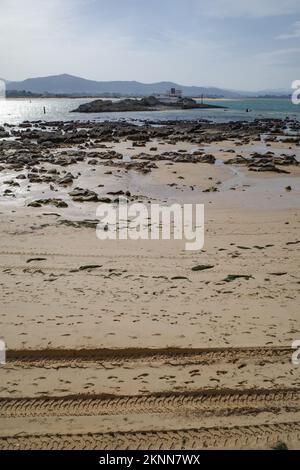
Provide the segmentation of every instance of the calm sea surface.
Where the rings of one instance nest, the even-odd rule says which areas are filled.
[[[300,120],[300,105],[293,105],[289,99],[259,99],[227,100],[213,101],[213,103],[219,105],[228,107],[225,109],[214,109],[149,112],[105,113],[93,114],[69,113],[81,104],[94,99],[46,98],[48,99],[12,99],[0,100],[0,123],[18,124],[26,120],[32,121],[39,120],[53,121],[58,120],[64,121],[77,120],[85,121],[90,120],[98,121],[123,119],[128,120],[160,120],[162,121],[170,119],[207,119],[219,122],[225,122],[233,120],[252,120],[256,118],[290,118]],[[251,112],[246,112],[247,107]],[[44,115],[44,106],[46,111]]]

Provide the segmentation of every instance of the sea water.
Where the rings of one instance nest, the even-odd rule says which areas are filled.
[[[0,125],[5,123],[12,124],[18,124],[26,120],[31,121],[39,120],[52,121],[69,121],[74,120],[85,121],[89,120],[93,121],[118,120],[140,121],[145,120],[161,121],[172,120],[194,120],[205,119],[217,122],[239,121],[242,120],[251,121],[256,118],[275,118],[284,119],[286,118],[300,120],[300,105],[292,104],[291,100],[287,99],[245,99],[223,100],[208,100],[207,103],[214,104],[226,107],[225,109],[203,109],[144,112],[84,113],[71,113],[78,105],[94,100],[90,98],[36,98],[32,99],[25,98],[21,99],[0,99]]]

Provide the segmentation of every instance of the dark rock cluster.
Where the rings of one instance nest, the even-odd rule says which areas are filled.
[[[20,185],[45,184],[53,191],[70,189],[68,194],[74,202],[99,201],[108,202],[112,199],[108,195],[100,196],[94,191],[76,186],[76,180],[80,174],[75,169],[77,164],[83,162],[94,169],[98,165],[106,166],[127,171],[133,170],[146,174],[157,168],[157,162],[163,161],[170,165],[175,163],[214,164],[216,160],[215,156],[199,149],[199,146],[226,141],[232,141],[238,146],[261,140],[261,136],[278,140],[289,137],[288,131],[292,130],[292,140],[299,145],[300,139],[300,123],[296,121],[289,122],[276,119],[258,119],[251,122],[244,121],[223,123],[213,123],[205,120],[189,121],[157,121],[136,122],[116,121],[94,122],[90,121],[82,122],[77,121],[63,122],[59,121],[49,122],[38,121],[32,122],[25,122],[17,126],[7,125],[0,126],[0,171],[12,170],[17,173],[13,181],[6,181],[2,194],[8,197],[15,197],[13,188],[18,189]],[[283,154],[279,156],[271,152],[262,154],[254,153],[248,158],[237,155],[226,161],[227,164],[242,165],[253,171],[289,172],[285,167],[299,164],[294,155]],[[128,147],[138,146],[142,148],[147,144],[150,151],[142,151],[127,160],[122,153],[114,151],[111,145],[123,141],[127,142]],[[46,198],[30,204],[39,207],[52,201],[58,207],[63,207],[64,201]],[[156,147],[160,144],[175,144],[179,150],[158,152]],[[193,152],[180,149],[180,142],[194,143],[196,148]],[[231,148],[225,151],[235,153]],[[112,173],[109,167],[107,174]]]

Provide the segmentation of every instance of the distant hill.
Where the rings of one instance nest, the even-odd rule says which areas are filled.
[[[74,95],[87,96],[119,95],[124,96],[148,96],[157,93],[162,93],[171,87],[180,88],[185,96],[191,96],[195,97],[203,95],[207,97],[239,98],[247,96],[259,96],[259,93],[254,93],[240,92],[212,87],[186,86],[171,82],[160,82],[148,84],[135,81],[94,81],[66,74],[53,76],[32,78],[16,82],[10,81],[6,81],[7,91],[24,92],[22,91],[38,94]]]
[[[114,94],[136,96],[148,96],[155,93],[162,93],[171,87],[180,88],[185,96],[198,96],[202,95],[216,97],[241,97],[239,93],[212,87],[183,86],[172,82],[161,82],[146,84],[135,81],[95,81],[73,76],[66,74],[61,75],[28,79],[18,82],[7,82],[7,90],[23,91],[34,93],[39,93],[85,95],[93,95]]]

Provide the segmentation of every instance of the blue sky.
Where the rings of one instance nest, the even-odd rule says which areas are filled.
[[[98,80],[136,80],[146,82],[169,80],[184,84],[207,85],[244,90],[289,88],[293,80],[300,79],[300,0],[97,0],[0,0],[0,55],[1,59],[0,76],[12,80],[18,80],[34,76],[68,73]]]

